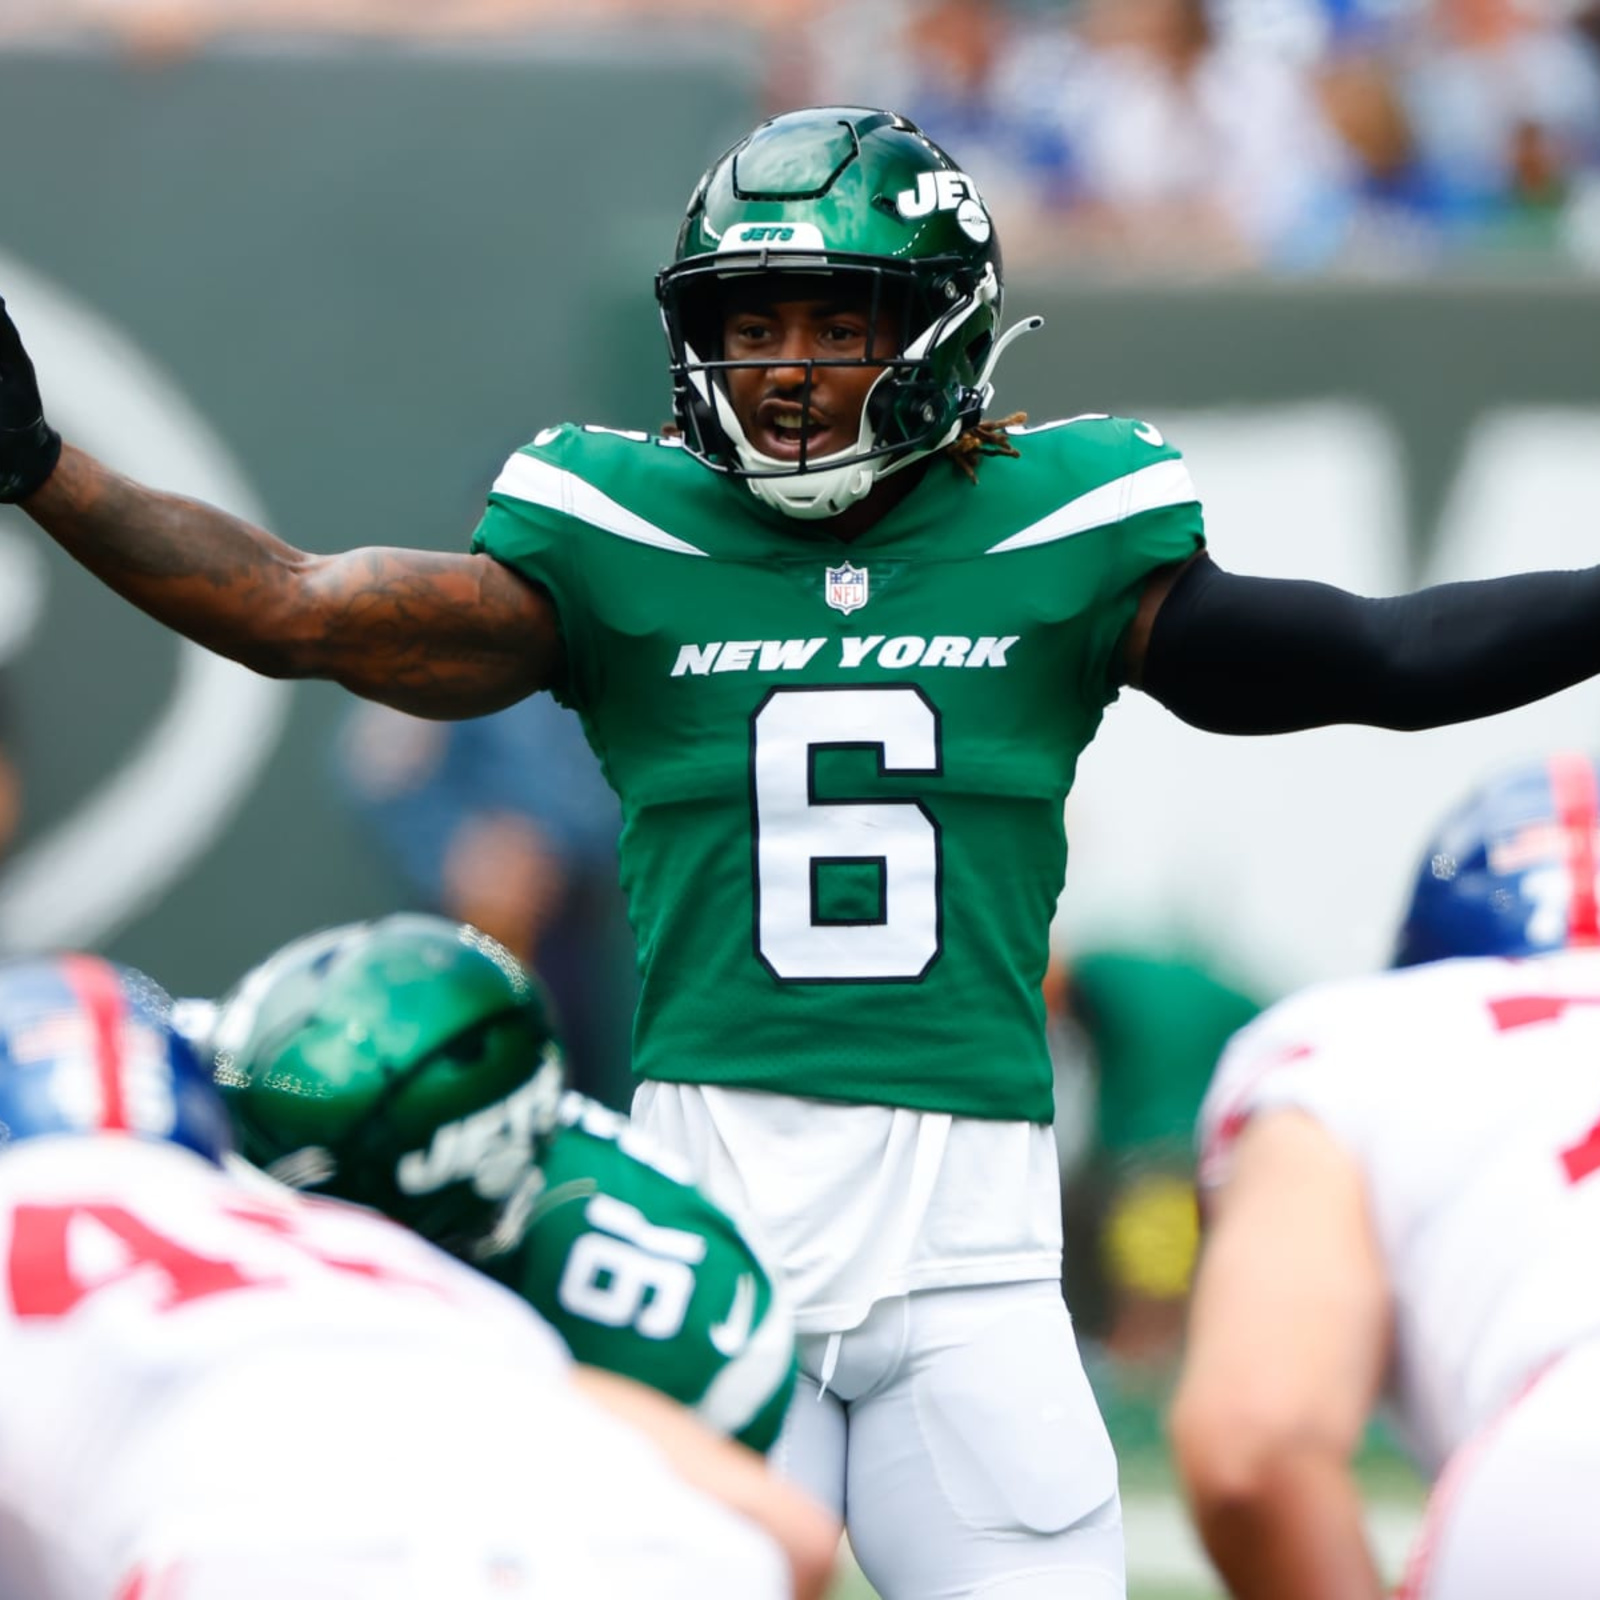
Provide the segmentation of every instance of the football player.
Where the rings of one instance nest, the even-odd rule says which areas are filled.
[[[68,956],[0,966],[0,1244],[7,1292],[0,1304],[0,1593],[30,1600],[378,1600],[585,1594],[821,1596],[837,1541],[837,1526],[759,1464],[647,1389],[573,1366],[555,1334],[514,1297],[385,1219],[228,1174],[229,1121],[219,1093],[169,1019],[168,998],[145,976],[92,957]]]
[[[403,913],[311,934],[287,945],[240,981],[211,1019],[205,1039],[245,1157],[289,1185],[379,1209],[507,1284],[559,1331],[578,1361],[635,1378],[687,1405],[709,1425],[762,1452],[774,1441],[796,1380],[792,1318],[754,1248],[733,1221],[694,1189],[683,1166],[598,1102],[564,1090],[564,1068],[544,990],[507,950],[475,929],[434,916]]]
[[[1122,686],[1140,687],[1197,727],[1256,734],[1349,721],[1416,729],[1505,710],[1600,671],[1600,569],[1515,576],[1386,599],[1230,574],[1206,555],[1200,504],[1180,453],[1149,423],[1089,414],[1022,429],[987,416],[1005,342],[998,229],[970,175],[899,115],[835,106],[771,118],[719,159],[694,189],[672,262],[657,279],[679,422],[669,438],[551,425],[505,463],[468,554],[380,549],[314,556],[210,507],[135,484],[58,439],[15,327],[0,320],[0,488],[80,562],[165,625],[268,675],[321,678],[422,716],[473,716],[547,688],[577,709],[623,806],[622,873],[640,953],[634,1118],[682,1154],[713,1199],[758,1221],[796,1298],[802,1381],[775,1459],[839,1509],[865,1571],[884,1597],[1121,1595],[1125,1581],[1115,1466],[1060,1297],[1059,1183],[1041,985],[1066,854],[1062,808],[1080,755]]]
[[[1360,1600],[1388,1594],[1366,1538],[1352,1459],[1374,1405],[1386,1404],[1434,1490],[1400,1593],[1414,1600],[1588,1600],[1600,1571],[1600,1450],[1592,1422],[1600,1407],[1600,1032],[1600,772],[1587,757],[1563,754],[1493,780],[1451,814],[1425,851],[1391,973],[1316,987],[1273,1008],[1229,1044],[1201,1113],[1202,1181],[1210,1217],[1171,1427],[1179,1465],[1204,1542],[1235,1597]]]

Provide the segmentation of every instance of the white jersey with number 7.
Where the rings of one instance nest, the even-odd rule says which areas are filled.
[[[1314,1116],[1346,1147],[1361,1167],[1394,1301],[1395,1342],[1386,1398],[1420,1466],[1435,1473],[1456,1448],[1494,1418],[1553,1358],[1600,1331],[1600,951],[1576,950],[1533,959],[1455,959],[1311,989],[1271,1009],[1231,1041],[1201,1111],[1201,1190],[1225,1178],[1231,1145],[1253,1114],[1291,1106]]]

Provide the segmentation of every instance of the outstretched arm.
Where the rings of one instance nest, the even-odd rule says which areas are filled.
[[[44,421],[31,363],[0,301],[0,500],[14,500],[81,564],[146,613],[196,642],[269,676],[329,678],[368,698],[430,718],[473,716],[497,710],[556,680],[563,646],[554,609],[545,595],[487,556],[373,548],[327,556],[311,555],[211,506],[134,483],[61,441]]]
[[[1181,568],[1166,569],[1151,580],[1125,643],[1126,678],[1194,726],[1225,733],[1266,734],[1349,722],[1404,730],[1434,727],[1498,713],[1546,696],[1600,672],[1600,568],[1523,574],[1486,581],[1443,585],[1392,598],[1369,599],[1324,584],[1234,575],[1203,554]]]
[[[1321,1126],[1297,1110],[1265,1113],[1247,1128],[1237,1143],[1232,1173],[1216,1197],[1192,1301],[1183,1367],[1169,1417],[1174,1459],[1201,1538],[1235,1600],[1379,1600],[1385,1591],[1365,1534],[1361,1496],[1349,1466],[1378,1391],[1389,1344],[1390,1308],[1384,1270],[1356,1164]]]
[[[499,709],[553,681],[561,648],[553,607],[543,595],[490,557],[373,547],[327,556],[311,555],[211,506],[133,484],[69,445],[45,485],[22,503],[24,510],[77,560],[142,610],[186,637],[271,677],[330,678],[359,694],[425,717],[475,716]]]

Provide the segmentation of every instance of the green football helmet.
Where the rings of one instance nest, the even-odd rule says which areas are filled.
[[[993,224],[973,181],[910,121],[889,111],[826,106],[779,115],[762,124],[718,160],[695,187],[672,261],[655,282],[670,354],[676,418],[687,450],[710,467],[745,479],[758,498],[790,516],[809,519],[835,515],[866,495],[878,480],[944,447],[974,422],[992,398],[991,374],[1005,343],[1040,320],[1033,317],[998,337],[1002,295],[1001,255]],[[761,453],[747,439],[728,397],[724,375],[732,367],[771,363],[722,359],[722,307],[726,296],[759,274],[779,274],[791,298],[790,280],[822,280],[868,307],[874,323],[882,310],[898,317],[897,349],[847,361],[807,361],[805,406],[816,367],[846,364],[884,367],[867,396],[856,443],[844,450],[789,462]]]
[[[290,943],[244,977],[219,1006],[206,1041],[244,1156],[283,1183],[379,1209],[456,1254],[470,1257],[491,1232],[501,1207],[534,1173],[554,1123],[566,1076],[548,1001],[538,981],[500,944],[469,926],[418,914],[400,914],[320,931]]]

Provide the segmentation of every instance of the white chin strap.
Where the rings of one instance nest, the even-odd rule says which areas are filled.
[[[785,476],[751,476],[745,480],[749,489],[760,500],[780,512],[798,520],[819,520],[835,516],[866,497],[876,482],[882,460],[847,462],[831,467],[812,468]],[[788,464],[766,456],[741,443],[737,449],[744,466],[754,471],[780,471]]]
[[[759,452],[748,441],[720,385],[707,381],[702,391],[713,403],[721,426],[734,445],[741,465],[753,475],[745,480],[752,493],[769,506],[798,520],[818,520],[837,515],[866,496],[889,465],[883,458],[864,460],[858,458],[874,446],[874,432],[868,420],[868,401],[885,374],[878,375],[864,402],[857,441],[844,449],[808,462],[801,472],[794,463]]]
[[[758,452],[748,441],[722,388],[701,370],[691,377],[702,399],[710,403],[748,476],[746,483],[755,497],[782,513],[799,520],[818,520],[837,515],[866,497],[878,481],[947,446],[961,430],[957,420],[937,441],[894,458],[859,459],[876,445],[875,434],[869,420],[871,396],[890,369],[884,369],[863,402],[859,434],[854,446],[808,462],[802,472],[791,462]],[[994,395],[990,378],[1004,349],[1018,337],[1043,326],[1041,316],[1025,317],[995,340],[976,385],[984,408]],[[999,293],[991,270],[985,286],[964,315],[941,328],[941,340],[949,337],[977,305]],[[932,329],[908,349],[907,355],[920,356]],[[693,363],[694,351],[686,350]]]

